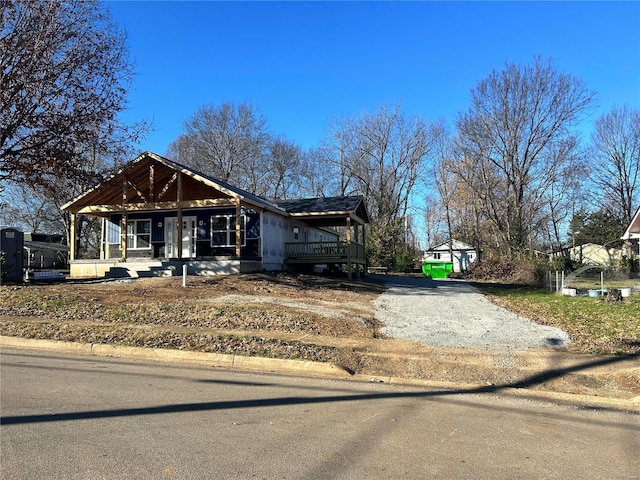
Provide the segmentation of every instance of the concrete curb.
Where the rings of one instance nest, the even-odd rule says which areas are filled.
[[[0,347],[54,352],[61,353],[167,363],[233,370],[337,379],[373,383],[383,383],[446,390],[451,390],[452,394],[477,393],[486,393],[558,403],[589,408],[612,409],[640,413],[640,396],[633,399],[622,399],[528,389],[426,380],[391,377],[372,377],[368,375],[352,375],[342,367],[334,364],[308,361],[258,357],[248,357],[236,355],[149,348],[82,343],[0,336]]]
[[[88,344],[84,343],[0,336],[0,347],[6,347],[63,353],[159,362],[168,362],[178,364],[206,367],[214,367],[235,370],[263,372],[293,375],[303,375],[336,378],[347,378],[351,375],[343,368],[335,364],[298,360],[291,360],[201,352],[196,352],[168,349],[160,349],[102,344]]]

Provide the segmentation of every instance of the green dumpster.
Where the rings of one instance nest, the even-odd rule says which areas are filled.
[[[452,262],[448,262],[435,260],[428,260],[423,262],[422,269],[424,277],[429,277],[435,279],[439,279],[448,278],[453,269],[453,265]]]

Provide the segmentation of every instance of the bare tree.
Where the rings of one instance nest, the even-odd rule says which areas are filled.
[[[603,115],[596,120],[591,138],[592,144],[592,167],[594,183],[602,194],[606,206],[619,220],[624,229],[629,225],[640,201],[640,110],[624,106],[613,108],[610,112]]]
[[[434,132],[436,132],[435,153],[435,159],[433,165],[431,179],[432,177],[435,188],[439,195],[441,204],[444,210],[444,217],[446,221],[447,235],[450,258],[453,258],[453,236],[451,206],[455,190],[454,170],[451,159],[452,153],[452,147],[451,136],[445,123],[441,121],[434,125]]]
[[[24,184],[10,184],[5,189],[0,196],[0,224],[9,225],[20,228],[25,231],[32,232],[54,233],[62,231],[56,223],[57,213],[53,211],[54,207],[51,202],[40,194],[36,187]]]
[[[427,159],[433,143],[433,133],[428,124],[419,118],[411,118],[404,116],[398,107],[391,108],[381,107],[375,112],[345,119],[334,124],[331,136],[325,143],[325,150],[339,183],[340,194],[361,194],[365,196],[369,212],[373,220],[369,237],[369,253],[371,261],[396,268],[408,238],[408,213],[411,197],[419,179],[425,172]]]
[[[446,226],[442,227],[444,223],[446,223],[443,213],[443,209],[440,198],[432,191],[425,196],[423,212],[425,227],[425,238],[427,247],[431,247],[446,239]]]
[[[425,121],[419,118],[408,118],[401,113],[398,106],[391,109],[381,107],[376,113],[364,115],[347,123],[345,133],[352,138],[345,144],[349,147],[340,160],[348,177],[352,178],[357,188],[370,202],[370,211],[375,219],[383,224],[390,223],[406,215],[410,197],[418,180],[425,171],[425,164],[433,142],[432,133]]]
[[[263,159],[269,140],[265,119],[251,103],[243,103],[236,105],[228,102],[219,106],[207,105],[199,108],[190,119],[185,122],[185,133],[172,143],[168,150],[174,159],[223,181],[228,182],[255,193],[268,170]]]
[[[297,185],[298,183],[295,177],[300,170],[300,164],[302,155],[300,147],[283,136],[279,136],[271,139],[267,149],[267,161],[269,165],[268,180],[266,183],[270,188],[268,196],[276,199],[287,199],[298,193]]]
[[[576,206],[583,198],[585,179],[588,175],[588,170],[585,166],[584,156],[578,147],[578,140],[574,137],[567,137],[564,141],[554,144],[550,149],[550,155],[552,159],[548,176],[548,181],[544,191],[542,201],[545,206],[539,217],[538,224],[534,224],[534,230],[547,233],[547,239],[539,239],[540,243],[547,244],[552,251],[560,251],[567,240],[564,229],[572,216]]]
[[[27,183],[41,183],[47,179],[84,174],[83,164],[88,149],[100,151],[104,155],[114,159],[130,155],[131,145],[147,128],[146,124],[124,125],[118,119],[118,115],[126,106],[125,95],[132,73],[125,44],[126,37],[111,21],[106,11],[101,10],[99,3],[91,0],[7,0],[0,5],[0,180]]]
[[[340,175],[336,173],[336,165],[332,162],[332,157],[325,148],[320,147],[311,149],[302,155],[296,176],[297,182],[297,187],[300,197],[326,197],[336,195],[340,195],[341,190],[336,188],[336,179],[340,179]]]
[[[557,72],[551,60],[544,61],[536,57],[531,65],[520,66],[510,63],[500,72],[494,71],[471,90],[471,106],[457,120],[458,135],[457,147],[460,158],[469,158],[475,169],[460,174],[476,178],[468,184],[477,185],[483,197],[487,217],[491,219],[507,253],[511,255],[529,248],[533,228],[543,212],[545,198],[551,176],[561,171],[554,163],[567,160],[557,155],[557,146],[571,136],[570,128],[580,120],[592,104],[594,96],[577,77]]]

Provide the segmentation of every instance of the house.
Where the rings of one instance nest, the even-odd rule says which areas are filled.
[[[185,265],[189,274],[224,274],[255,271],[273,271],[318,264],[345,265],[350,276],[366,266],[364,245],[365,227],[369,220],[363,196],[295,200],[272,202],[150,152],[140,155],[112,177],[62,207],[71,214],[70,275],[76,277],[115,275],[127,276],[180,274]],[[81,214],[102,218],[102,238],[99,259],[77,259],[76,223]]]
[[[640,263],[640,206],[636,211],[632,219],[630,224],[624,233],[621,239],[626,241],[627,244],[625,250],[627,249],[626,256],[639,258]]]
[[[578,246],[563,249],[563,256],[580,263],[587,265],[601,266],[610,267],[619,264],[622,256],[622,250],[618,248],[614,248],[592,243],[586,243]]]
[[[28,269],[65,269],[68,265],[68,261],[69,247],[63,243],[64,239],[61,235],[53,235],[37,233],[24,233],[24,266]]]
[[[437,260],[435,261],[449,262],[453,262],[453,272],[460,272],[468,270],[470,265],[477,260],[478,254],[475,248],[458,240],[451,240],[451,252],[450,251],[449,242],[445,242],[429,249],[423,253],[423,262]],[[453,252],[453,259],[450,253]]]

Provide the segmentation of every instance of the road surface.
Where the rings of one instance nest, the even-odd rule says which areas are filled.
[[[86,356],[68,356],[28,352],[4,348],[0,356],[1,479],[239,479],[367,479],[383,478],[512,479],[521,478],[640,479],[640,415],[610,410],[590,411],[531,400],[501,397],[497,395],[419,389],[385,384],[287,377],[137,363]]]

